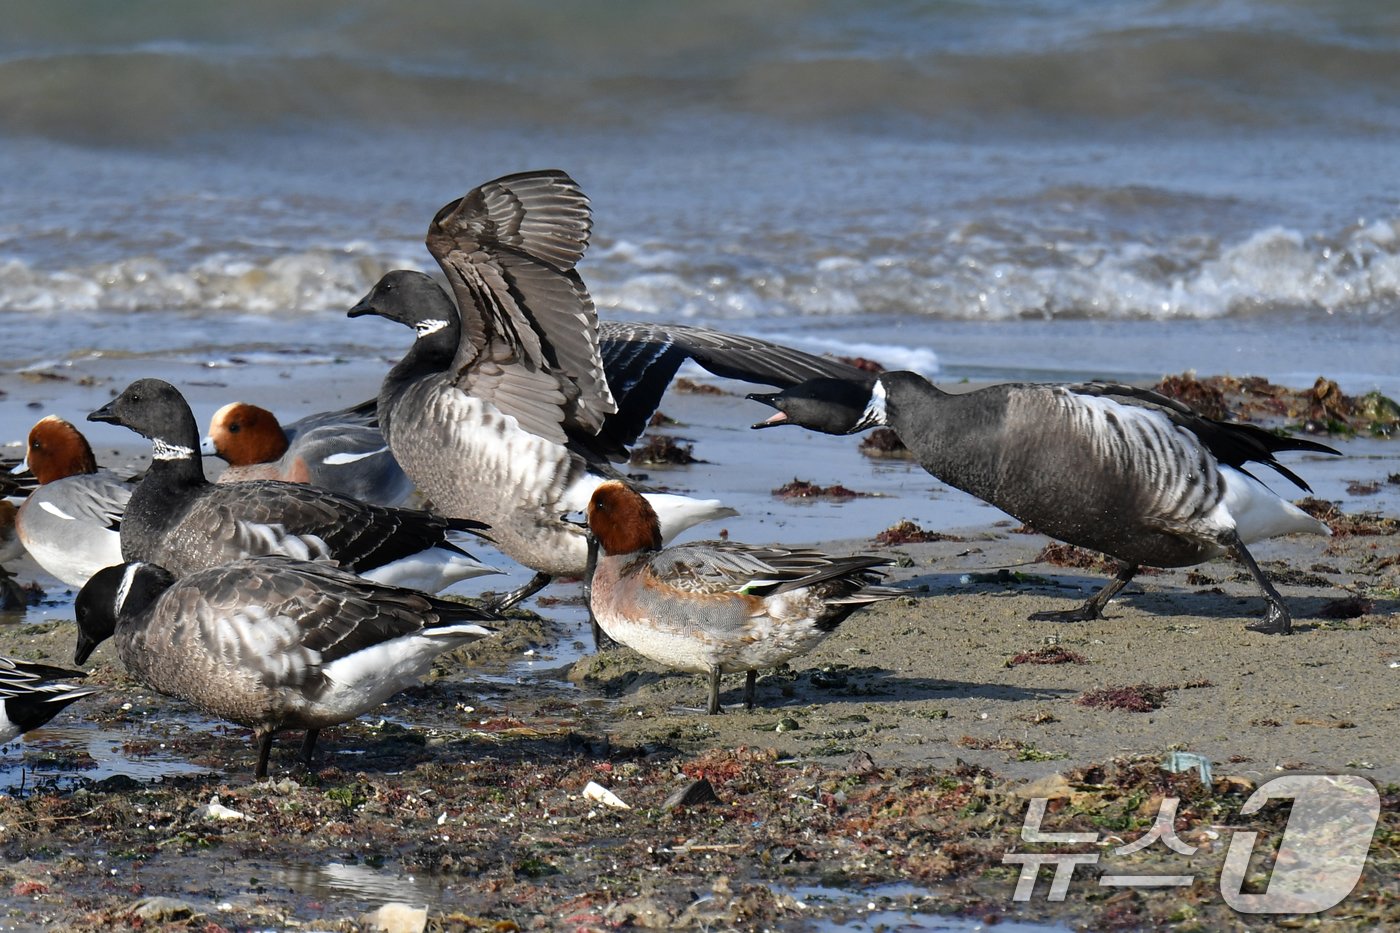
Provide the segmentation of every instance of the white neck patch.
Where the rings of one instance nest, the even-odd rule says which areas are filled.
[[[860,430],[878,425],[887,425],[886,403],[887,395],[883,382],[877,380],[873,387],[870,401],[853,430]]]
[[[418,338],[423,338],[439,331],[447,327],[449,323],[447,320],[432,319],[420,321],[415,324],[415,330]]]
[[[194,451],[190,448],[173,444],[157,438],[152,440],[152,456],[154,460],[167,460],[190,459],[194,458]]]
[[[127,566],[116,594],[114,605],[114,616],[120,617],[122,609],[128,597],[137,572],[145,565],[141,562],[132,562]]]

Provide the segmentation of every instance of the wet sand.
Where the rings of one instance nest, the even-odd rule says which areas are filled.
[[[1101,571],[1037,562],[1047,542],[905,464],[865,462],[851,440],[744,429],[762,410],[728,396],[673,396],[663,405],[708,464],[649,472],[652,481],[732,499],[745,515],[724,524],[734,538],[888,554],[899,562],[889,576],[911,594],[855,615],[812,654],[759,679],[759,709],[741,709],[742,677],[725,680],[725,716],[701,716],[702,679],[661,670],[625,648],[589,655],[576,586],[557,585],[495,643],[442,663],[435,683],[396,698],[375,716],[328,732],[314,773],[294,766],[295,735],[277,746],[272,785],[254,786],[246,730],[210,723],[128,681],[107,645],[94,655],[92,680],[108,688],[7,752],[7,768],[22,754],[39,786],[0,801],[0,923],[93,929],[128,920],[143,897],[169,895],[217,926],[339,928],[386,900],[425,904],[444,929],[532,927],[610,928],[620,924],[806,930],[819,918],[856,924],[910,911],[1134,928],[1153,922],[1210,930],[1251,923],[1218,903],[1220,827],[1280,828],[1236,813],[1249,789],[1283,772],[1357,773],[1384,787],[1400,781],[1392,740],[1400,672],[1400,543],[1393,520],[1366,523],[1382,533],[1288,538],[1255,549],[1294,613],[1295,635],[1278,638],[1245,630],[1264,608],[1243,568],[1227,560],[1139,577],[1099,621],[1069,625],[1026,621],[1031,611],[1072,607],[1106,579]],[[1163,793],[1184,798],[1181,833],[1204,847],[1191,889],[1100,894],[1087,882],[1061,904],[1011,902],[1016,872],[999,858],[1017,844],[1026,782],[1064,775],[1078,796],[1055,827],[1135,834]],[[123,386],[131,364],[98,360],[64,380],[5,379],[0,437],[16,437],[49,410],[77,420]],[[374,392],[359,366],[288,369],[286,379],[241,395],[299,413],[356,401]],[[1394,789],[1361,891],[1324,918],[1342,926],[1397,922]],[[52,582],[47,603],[0,629],[0,654],[71,662],[71,595]],[[1396,454],[1370,446],[1346,468],[1294,456],[1299,472],[1386,483]],[[769,491],[793,476],[882,495],[839,503],[775,501]],[[229,397],[229,374],[192,367],[167,377],[189,390],[200,420]],[[870,539],[902,517],[945,534],[945,541],[881,548]],[[139,461],[139,440],[94,425],[94,444],[103,463]],[[1196,752],[1212,761],[1214,786],[1158,768],[1170,751]],[[720,802],[666,809],[668,794],[704,776]],[[615,811],[580,796],[589,779],[610,787],[635,809]],[[250,819],[207,822],[194,813],[215,794]],[[1142,712],[1083,703],[1091,691],[1122,687],[1113,698],[1159,706]],[[135,780],[96,767],[94,749],[146,766]],[[521,573],[471,582],[504,589]]]

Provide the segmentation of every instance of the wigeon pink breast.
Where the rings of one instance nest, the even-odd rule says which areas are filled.
[[[775,667],[812,650],[858,607],[900,595],[900,590],[874,585],[881,576],[872,569],[891,562],[875,556],[832,557],[813,550],[755,546],[726,541],[697,543],[662,549],[656,514],[644,498],[621,481],[608,481],[597,488],[588,504],[588,523],[600,551],[591,581],[590,608],[597,625],[611,638],[662,664],[685,671],[709,675],[708,713],[720,712],[719,687],[721,674],[745,671],[745,708],[754,706],[757,670]]]
[[[70,586],[80,586],[98,570],[121,561],[120,526],[133,488],[109,470],[99,468],[87,439],[70,422],[52,415],[41,419],[31,430],[27,440],[26,463],[40,484],[26,499],[18,514],[18,536],[33,559],[46,571]]]
[[[374,421],[372,405],[362,405],[336,412],[325,412],[303,418],[284,427],[271,411],[245,402],[232,402],[215,412],[201,446],[202,455],[220,457],[230,465],[216,479],[220,483],[272,480],[312,484],[371,504],[405,507],[414,501],[417,490],[394,458]]]

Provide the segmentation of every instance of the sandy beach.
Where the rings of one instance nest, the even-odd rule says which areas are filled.
[[[576,585],[556,585],[492,641],[440,663],[435,681],[328,735],[313,773],[294,765],[295,735],[278,744],[270,784],[251,783],[253,752],[243,729],[211,722],[128,681],[108,645],[93,655],[91,680],[105,690],[7,750],[0,813],[4,924],[97,930],[115,923],[241,928],[355,929],[386,901],[426,905],[436,929],[614,928],[624,924],[722,929],[864,929],[939,915],[1128,929],[1151,923],[1210,930],[1257,923],[1219,903],[1220,827],[1281,828],[1280,816],[1234,818],[1251,789],[1282,773],[1360,774],[1391,794],[1360,891],[1322,920],[1343,927],[1397,921],[1394,787],[1400,763],[1389,747],[1400,653],[1400,524],[1391,516],[1342,517],[1331,539],[1297,536],[1256,550],[1294,613],[1295,634],[1277,638],[1245,630],[1264,608],[1243,568],[1229,561],[1139,576],[1101,621],[1068,625],[1026,621],[1031,612],[1074,604],[1105,579],[1092,556],[1043,554],[1050,541],[939,485],[915,466],[862,458],[853,439],[746,430],[758,408],[731,395],[672,392],[663,407],[703,465],[648,470],[651,482],[731,497],[745,515],[724,524],[732,538],[886,554],[897,562],[889,577],[910,594],[856,615],[809,656],[759,678],[759,709],[741,709],[742,677],[724,683],[725,715],[701,716],[702,680],[656,667],[625,648],[591,655]],[[1102,895],[1086,880],[1063,903],[1012,903],[1016,874],[1000,857],[1016,847],[1028,786],[1069,800],[1058,825],[1130,837],[1165,794],[1183,798],[1182,836],[1201,844],[1191,889]],[[371,366],[288,366],[272,381],[190,364],[165,368],[204,419],[231,391],[296,412],[327,409],[373,393]],[[140,362],[96,358],[48,375],[4,378],[3,437],[20,437],[30,421],[53,410],[76,420],[122,387]],[[38,605],[0,625],[0,654],[71,663],[73,594],[26,562],[11,568],[46,591]],[[771,491],[794,477],[880,495],[843,501],[786,502]],[[140,466],[141,440],[92,425],[100,460],[114,466]],[[1392,454],[1384,447],[1341,473],[1393,485]],[[873,538],[902,518],[916,521],[939,540],[886,546]],[[1171,752],[1195,753],[1210,761],[1211,783],[1160,769]],[[718,801],[667,806],[667,797],[704,777]],[[590,780],[611,788],[632,810],[614,810],[581,795]],[[214,795],[246,818],[209,821],[198,814]],[[524,577],[514,571],[473,583],[500,590]],[[1324,468],[1321,458],[1294,465],[1307,478]],[[1122,861],[1131,869],[1155,863],[1146,853]]]

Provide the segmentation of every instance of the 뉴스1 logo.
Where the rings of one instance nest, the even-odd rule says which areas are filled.
[[[1226,904],[1244,914],[1308,914],[1326,910],[1341,902],[1355,888],[1363,869],[1380,813],[1380,796],[1370,781],[1354,775],[1289,775],[1276,778],[1257,788],[1241,808],[1242,817],[1257,812],[1269,799],[1293,799],[1293,804],[1266,891],[1259,894],[1244,894],[1246,875],[1259,833],[1238,830],[1231,836],[1220,878],[1220,891]],[[1077,865],[1098,863],[1099,853],[1007,852],[1002,863],[1022,865],[1012,900],[1024,902],[1033,896],[1040,867],[1054,865],[1055,871],[1046,896],[1051,902],[1064,900]],[[1179,799],[1165,798],[1151,828],[1138,839],[1111,850],[1115,856],[1131,855],[1159,842],[1185,858],[1193,855],[1197,848],[1182,841],[1174,830]],[[1098,842],[1097,832],[1043,832],[1040,827],[1047,809],[1048,798],[1031,798],[1020,836],[1026,843],[1067,845]],[[1103,874],[1097,881],[1100,887],[1170,887],[1191,885],[1195,874],[1151,875]]]

